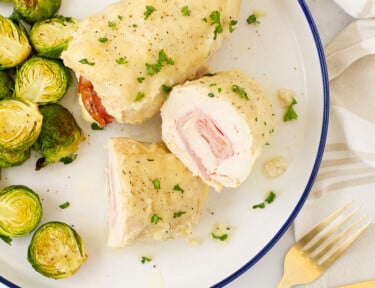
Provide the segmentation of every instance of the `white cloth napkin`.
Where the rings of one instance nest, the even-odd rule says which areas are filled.
[[[362,214],[367,214],[366,219],[375,222],[375,52],[375,19],[360,19],[354,21],[325,48],[330,84],[330,118],[327,143],[319,172],[311,193],[304,207],[294,223],[295,238],[298,239],[319,222],[334,211],[348,202],[354,200],[353,208],[359,207]],[[375,279],[375,224],[372,223],[364,233],[329,269],[323,276],[306,287],[313,288],[331,288],[357,281]],[[358,17],[365,17],[375,16],[375,0],[334,0],[352,15]]]
[[[349,14],[353,17],[356,18],[370,18],[375,16],[375,1],[373,0],[335,0],[336,3],[340,6]]]

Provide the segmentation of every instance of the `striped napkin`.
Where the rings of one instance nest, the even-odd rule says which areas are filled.
[[[359,207],[363,214],[367,214],[367,220],[375,221],[375,19],[357,19],[340,33],[325,49],[330,85],[330,118],[327,143],[320,169],[311,193],[304,206],[294,223],[295,238],[298,239],[320,221],[344,204],[354,200],[353,208]],[[326,288],[335,287],[357,281],[375,279],[375,227],[373,223],[352,246],[329,269],[323,276],[308,287],[313,288]],[[358,18],[364,18],[375,17],[375,0],[335,0],[337,4],[341,6],[352,16]]]

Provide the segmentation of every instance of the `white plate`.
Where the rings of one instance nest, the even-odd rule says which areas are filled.
[[[39,155],[35,154],[21,167],[3,170],[1,185],[25,184],[41,195],[44,207],[44,216],[42,222],[57,220],[73,225],[86,243],[89,259],[72,278],[57,281],[43,277],[32,269],[26,258],[27,249],[31,236],[13,240],[12,247],[0,242],[0,276],[0,281],[14,287],[9,281],[23,287],[129,287],[221,287],[248,269],[274,245],[294,219],[307,196],[318,169],[326,136],[328,116],[328,88],[323,53],[315,27],[304,1],[277,0],[244,0],[239,23],[231,38],[209,62],[214,70],[222,70],[237,66],[260,82],[273,102],[279,122],[271,145],[266,147],[249,178],[240,188],[210,194],[199,224],[194,231],[194,237],[200,240],[199,246],[191,246],[184,240],[161,242],[152,241],[122,250],[112,250],[106,247],[105,177],[104,172],[106,164],[106,139],[110,136],[127,136],[142,140],[157,140],[160,134],[160,120],[158,116],[142,127],[111,125],[104,131],[91,131],[89,124],[81,119],[75,95],[75,84],[62,103],[71,108],[88,139],[81,145],[76,161],[69,165],[59,163],[48,166],[37,172],[33,168]],[[64,0],[60,12],[64,15],[80,18],[98,11],[111,1],[99,0]],[[280,88],[288,88],[296,91],[298,120],[286,124],[281,120],[283,112],[277,100],[276,91]],[[262,162],[275,155],[284,155],[288,162],[287,172],[282,176],[273,180],[266,179],[261,172]],[[216,223],[232,226],[229,237],[225,244],[212,240],[210,233]],[[276,201],[264,209],[252,209],[252,205],[262,202],[271,189],[277,193]],[[246,18],[256,10],[266,12],[257,26],[246,24]],[[0,3],[0,14],[9,15],[11,11],[11,4]],[[141,264],[141,256],[148,256],[153,259],[151,263]],[[72,206],[62,211],[58,206],[68,200]]]

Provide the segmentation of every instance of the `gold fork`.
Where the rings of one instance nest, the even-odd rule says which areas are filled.
[[[338,231],[340,227],[350,219],[357,213],[358,208],[339,220],[341,214],[354,202],[350,202],[329,216],[305,235],[291,247],[286,256],[284,262],[284,273],[282,278],[277,287],[278,288],[287,288],[299,284],[308,284],[319,278],[324,271],[330,266],[371,223],[371,221],[367,222],[355,231],[351,236],[344,239],[363,219],[363,216],[358,219],[344,229]],[[334,237],[335,232],[338,233]]]

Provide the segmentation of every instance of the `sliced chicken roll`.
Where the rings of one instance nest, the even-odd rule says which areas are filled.
[[[104,11],[83,19],[67,50],[62,53],[64,64],[80,76],[78,92],[84,107],[91,116],[101,127],[114,120],[121,123],[138,124],[158,113],[168,91],[173,85],[195,77],[197,71],[201,69],[206,59],[218,49],[225,38],[229,36],[232,31],[240,10],[241,0],[167,0],[159,1],[137,0],[126,0],[109,5]]]
[[[254,163],[261,153],[263,146],[269,141],[275,125],[275,119],[271,104],[258,84],[238,70],[219,73],[213,76],[209,76],[174,87],[168,99],[162,107],[161,111],[162,123],[162,138],[168,147],[195,175],[199,175],[205,182],[220,191],[222,187],[237,187],[248,177]]]
[[[109,229],[108,246],[116,248],[124,247],[147,238],[162,240],[189,236],[193,226],[199,220],[202,208],[208,192],[208,186],[201,181],[199,177],[195,177],[174,155],[169,152],[163,144],[149,144],[137,142],[126,138],[113,138],[108,141],[109,157],[108,182],[107,192],[108,198],[108,225]]]

